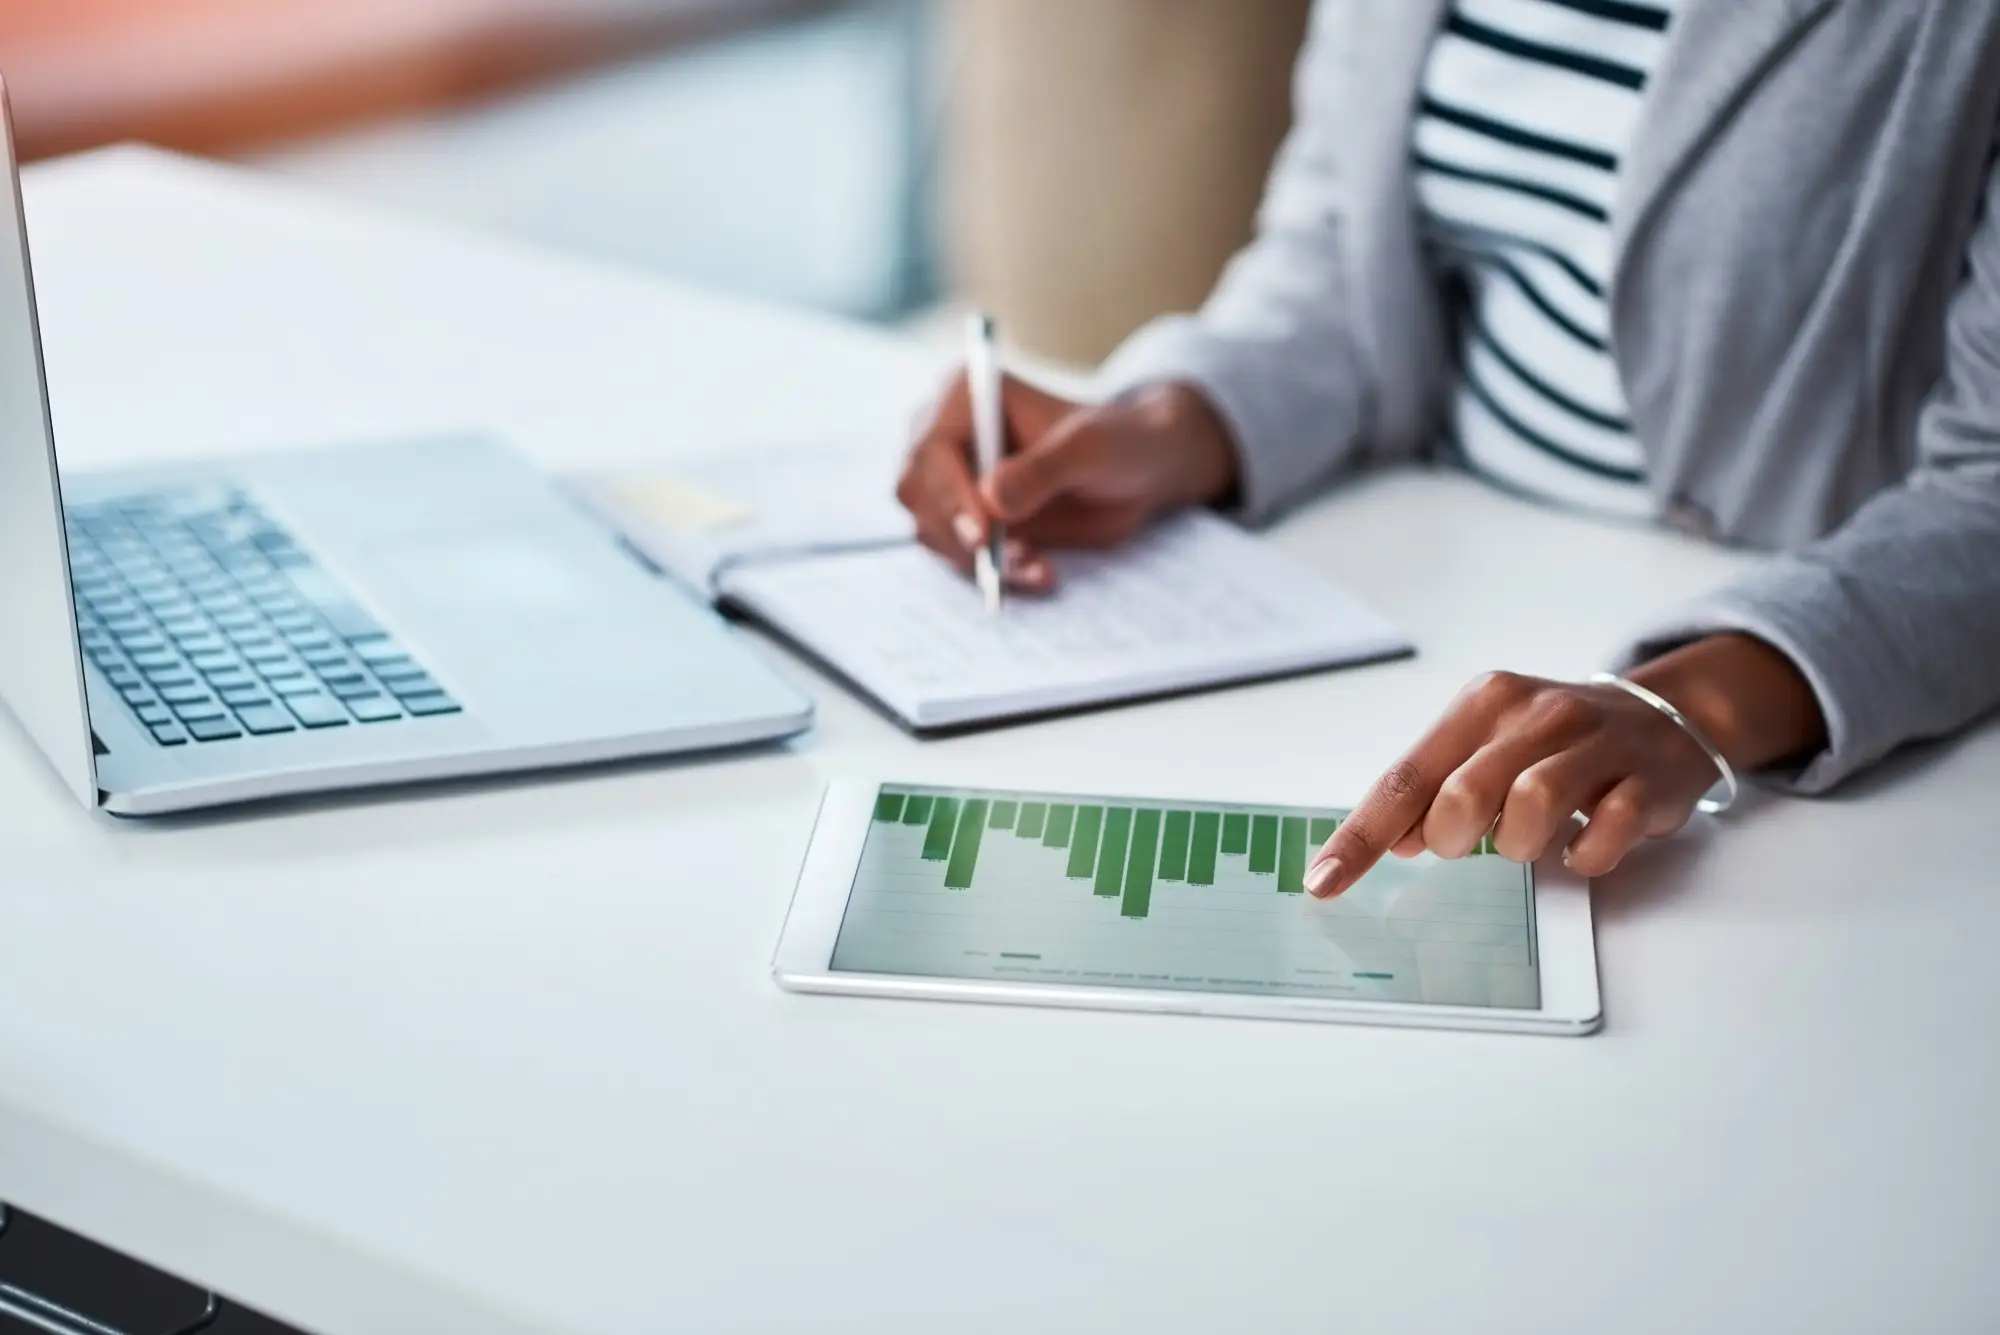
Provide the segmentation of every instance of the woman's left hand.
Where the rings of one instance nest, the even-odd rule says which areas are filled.
[[[1322,899],[1345,891],[1389,851],[1408,858],[1427,849],[1445,858],[1465,857],[1491,831],[1499,854],[1524,863],[1566,844],[1565,861],[1586,877],[1608,874],[1640,840],[1677,832],[1718,777],[1713,761],[1679,725],[1651,705],[1615,687],[1560,682],[1502,672],[1483,676],[1462,692],[1418,745],[1385,773],[1319,852],[1307,875],[1307,888]],[[1739,634],[1698,641],[1647,666],[1647,683],[1688,715],[1734,764],[1749,768],[1795,754],[1824,734],[1815,696],[1789,660],[1765,643]],[[1577,812],[1589,822],[1571,839]]]

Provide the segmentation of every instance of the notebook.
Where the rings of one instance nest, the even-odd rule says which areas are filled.
[[[967,580],[915,542],[909,519],[890,495],[893,464],[855,452],[824,448],[711,458],[677,465],[673,474],[603,473],[574,476],[570,483],[644,558],[727,608],[769,627],[919,734],[956,730],[1401,656],[1414,651],[1406,637],[1380,614],[1219,515],[1201,510],[1177,514],[1115,551],[1057,553],[1058,590],[1051,597],[1012,596],[990,617]]]

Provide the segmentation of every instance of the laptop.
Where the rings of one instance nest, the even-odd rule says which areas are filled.
[[[0,212],[0,696],[81,802],[119,815],[149,815],[305,793],[703,750],[785,737],[809,726],[813,706],[708,608],[638,560],[623,541],[504,447],[478,437],[431,439],[93,475],[58,474],[10,115],[0,85],[0,145],[6,157]]]

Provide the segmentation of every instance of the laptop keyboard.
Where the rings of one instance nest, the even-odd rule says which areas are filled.
[[[171,747],[456,714],[462,706],[287,533],[234,488],[202,488],[151,493],[65,508],[82,648],[159,745]]]

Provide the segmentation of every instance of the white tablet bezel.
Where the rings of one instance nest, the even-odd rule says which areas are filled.
[[[832,970],[831,960],[872,818],[880,781],[856,778],[835,779],[824,796],[793,900],[771,966],[777,984],[791,991],[1151,1012],[1582,1035],[1600,1027],[1601,1011],[1587,881],[1550,856],[1536,865],[1533,879],[1542,1007],[1534,1010],[1138,989],[862,973]],[[1203,800],[1194,796],[1154,795],[1139,798],[1105,795],[1107,801]]]

